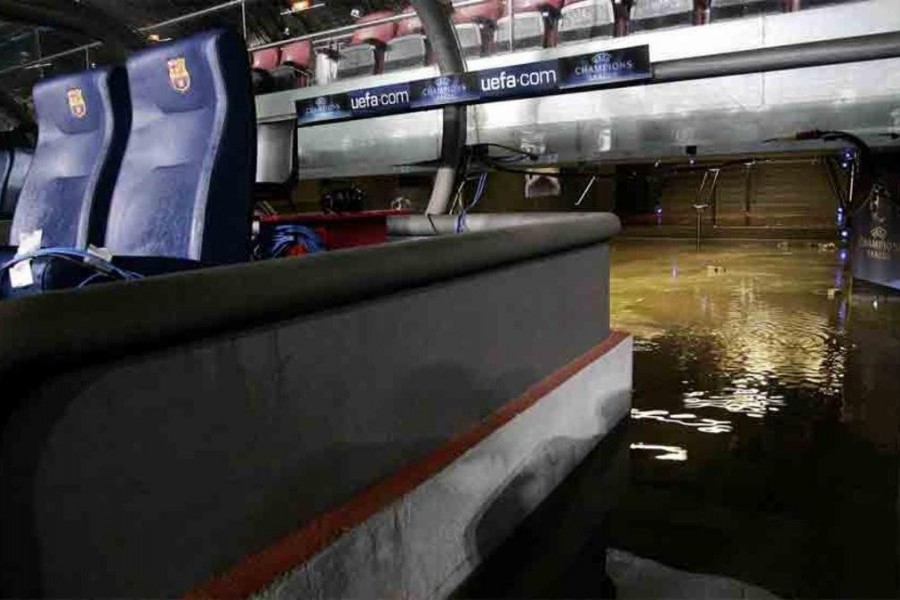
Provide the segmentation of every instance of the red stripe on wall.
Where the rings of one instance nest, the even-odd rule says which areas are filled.
[[[515,417],[532,406],[567,380],[617,346],[628,337],[628,333],[613,331],[605,340],[582,355],[532,386],[521,396],[505,404],[474,427],[452,438],[446,443],[423,458],[402,468],[387,478],[360,493],[341,506],[317,517],[299,530],[283,538],[257,554],[247,557],[227,571],[199,586],[185,595],[189,599],[246,597],[265,588],[277,577],[296,568],[320,552],[337,538],[411,491],[440,471]]]

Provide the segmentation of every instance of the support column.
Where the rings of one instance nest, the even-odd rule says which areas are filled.
[[[448,210],[451,198],[455,190],[458,173],[464,152],[466,139],[466,106],[450,106],[443,109],[443,124],[440,162],[427,208],[425,214],[445,214]],[[451,18],[452,6],[448,0],[412,0],[413,5],[423,24],[434,54],[441,75],[465,73],[466,69],[465,63]]]

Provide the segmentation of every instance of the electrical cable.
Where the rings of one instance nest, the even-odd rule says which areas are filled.
[[[535,170],[511,168],[496,163],[492,161],[487,165],[497,170],[505,172],[529,175],[551,176],[560,178],[571,177],[576,177],[581,178],[587,175],[595,176],[598,179],[611,179],[615,177],[615,173],[609,173],[605,174],[601,173],[596,174],[580,172],[550,172]]]
[[[302,246],[307,253],[316,253],[326,250],[325,246],[319,235],[312,228],[297,224],[278,224],[273,227],[272,237],[267,256],[273,258],[284,256],[292,247]]]
[[[45,257],[51,259],[63,260],[83,267],[93,268],[97,272],[80,283],[77,287],[82,287],[100,275],[113,279],[131,280],[142,278],[141,274],[121,269],[99,257],[86,252],[67,248],[47,248],[17,257],[0,266],[0,273],[5,272],[17,264],[27,260]],[[39,288],[44,291],[45,287],[44,281],[47,269],[41,271]]]
[[[465,221],[467,213],[475,207],[481,198],[486,188],[487,172],[485,172],[480,175],[477,187],[472,201],[467,208],[464,205],[456,222],[456,233],[462,233],[465,229]]]
[[[538,154],[521,149],[501,144],[495,143],[483,143],[478,146],[490,147],[494,147],[502,149],[512,153],[520,155],[528,158],[532,160],[536,160],[540,157]]]
[[[118,267],[100,257],[83,250],[61,247],[53,247],[37,250],[27,254],[15,257],[0,266],[0,273],[6,272],[14,266],[22,262],[38,258],[58,259],[73,263],[83,267],[91,268],[98,272],[94,274],[100,274],[112,278],[116,278],[124,280],[131,280],[143,278],[141,274]],[[43,271],[41,275],[40,289],[44,289]],[[78,287],[82,287],[88,280],[92,280],[93,275],[81,283]]]

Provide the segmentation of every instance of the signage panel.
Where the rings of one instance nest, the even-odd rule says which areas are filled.
[[[468,104],[531,97],[624,84],[631,81],[651,79],[652,75],[648,46],[644,45],[504,67],[352,91],[296,101],[297,120],[298,126],[353,119],[383,116],[458,104]]]
[[[874,193],[865,206],[857,213],[853,226],[853,248],[852,265],[854,277],[900,290],[900,207],[885,194]]]

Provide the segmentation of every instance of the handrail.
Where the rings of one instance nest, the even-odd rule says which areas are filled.
[[[356,30],[365,27],[375,26],[383,24],[401,21],[410,17],[410,13],[400,13],[384,18],[361,23],[357,23],[328,30],[306,34],[292,38],[287,39],[254,46],[249,48],[250,51],[254,51],[301,41],[319,41],[332,38],[338,39],[342,37],[347,37]],[[454,8],[462,8],[483,3],[488,0],[464,0],[452,3]]]
[[[409,18],[409,14],[400,13],[389,17],[363,23],[358,23],[269,43],[248,47],[248,50],[253,51],[282,45],[299,41],[312,40],[322,41],[347,37],[355,30],[365,27],[398,21]],[[136,30],[142,33],[169,26],[246,4],[255,0],[229,0],[224,3],[196,11],[157,23],[141,27]],[[101,46],[103,42],[92,42],[23,63],[0,69],[0,75],[28,69],[68,56],[73,55]],[[461,8],[482,3],[487,0],[463,0],[453,3],[454,8]]]
[[[50,55],[44,56],[28,62],[0,69],[0,76],[10,72],[30,69],[67,56],[76,54],[104,45],[99,41],[83,45],[67,50]]]
[[[249,0],[230,0],[226,2],[172,18],[158,23],[138,28],[138,31],[144,32],[176,24],[196,18],[245,4]]]

